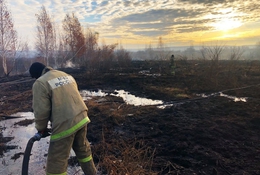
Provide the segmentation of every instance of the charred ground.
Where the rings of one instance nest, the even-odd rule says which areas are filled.
[[[137,96],[169,102],[174,105],[161,109],[154,106],[138,106],[128,105],[120,98],[112,96],[105,96],[102,100],[94,98],[85,102],[89,108],[89,116],[92,122],[88,126],[88,138],[93,144],[92,150],[95,162],[104,173],[111,174],[180,174],[184,175],[197,174],[239,174],[247,175],[260,174],[260,141],[259,137],[260,127],[260,62],[237,62],[235,65],[224,61],[219,63],[217,67],[209,62],[177,62],[175,75],[171,74],[167,63],[153,62],[133,62],[131,67],[127,69],[114,69],[103,73],[89,72],[84,69],[62,69],[73,75],[78,83],[79,89],[112,91],[116,89],[123,89]],[[8,119],[8,116],[17,112],[31,111],[31,102],[32,98],[31,89],[34,80],[24,76],[1,77],[0,82],[1,91],[0,96],[0,114],[3,119]],[[231,99],[217,95],[222,91],[229,96],[247,97],[247,102],[235,102]],[[0,154],[4,157],[4,150],[11,149],[4,145],[13,138],[4,138],[0,134]],[[202,93],[217,93],[207,98],[201,98],[196,95]],[[26,121],[18,124],[24,125],[34,121]],[[2,126],[1,130],[6,129]]]

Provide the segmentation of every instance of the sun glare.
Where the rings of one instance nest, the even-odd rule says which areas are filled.
[[[241,21],[240,17],[244,15],[242,14],[244,13],[238,12],[233,8],[223,8],[220,6],[216,6],[216,10],[210,14],[206,15],[205,18],[210,20],[213,21],[215,21],[210,24],[215,30],[219,31],[223,31],[225,32],[229,30],[237,28],[243,25],[242,21]]]
[[[236,20],[232,18],[224,18],[213,24],[213,27],[217,30],[223,31],[227,31],[232,29],[240,27],[242,24],[242,22],[238,20]]]

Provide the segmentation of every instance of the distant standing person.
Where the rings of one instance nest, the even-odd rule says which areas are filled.
[[[36,79],[33,85],[32,91],[33,93],[33,107],[35,118],[35,126],[39,133],[43,133],[47,128],[48,122],[51,122],[52,133],[50,137],[50,141],[47,159],[46,172],[47,175],[65,175],[67,171],[68,160],[71,149],[73,149],[78,159],[82,169],[86,175],[96,175],[96,169],[92,157],[90,145],[86,137],[87,133],[87,125],[90,121],[87,113],[88,109],[78,91],[77,84],[73,77],[61,71],[55,70],[50,67],[46,67],[43,63],[36,62],[31,65],[29,70],[31,77]]]
[[[174,55],[171,55],[170,62],[170,67],[172,76],[173,75],[175,75],[175,68],[176,68],[175,64]]]

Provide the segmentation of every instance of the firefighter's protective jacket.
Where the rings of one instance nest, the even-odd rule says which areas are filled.
[[[90,122],[90,121],[87,115],[87,111],[88,109],[81,97],[76,83],[73,77],[61,71],[55,70],[47,66],[43,71],[41,77],[38,78],[33,85],[33,107],[35,118],[35,126],[38,131],[42,131],[46,129],[49,121],[51,122],[52,133],[50,141],[54,141],[66,137],[74,133],[85,125]]]

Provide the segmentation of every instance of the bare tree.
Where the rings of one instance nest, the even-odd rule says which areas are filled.
[[[219,60],[220,60],[222,55],[225,48],[224,45],[220,44],[217,43],[216,45],[212,46],[205,47],[205,46],[202,47],[201,52],[203,59],[205,63],[209,60],[209,65],[206,69],[204,76],[207,77],[207,80],[205,81],[212,82],[212,85],[214,85],[214,87],[217,87],[219,82],[218,77],[219,74],[221,70],[220,71]]]
[[[37,37],[36,44],[36,49],[39,53],[40,55],[44,57],[45,63],[47,65],[51,64],[49,59],[53,57],[55,50],[56,40],[56,36],[54,24],[51,18],[47,12],[44,6],[42,6],[39,14],[36,14],[37,22],[37,32],[36,39]]]
[[[70,14],[66,14],[64,21],[63,19],[64,38],[64,43],[67,47],[71,57],[69,60],[71,60],[75,58],[76,57],[78,58],[84,55],[86,49],[85,40],[82,27],[77,17],[76,17],[73,12],[70,16]]]
[[[245,51],[243,48],[244,47],[232,46],[234,47],[230,47],[230,51],[231,51],[229,60],[230,59],[232,61],[236,61],[240,59]]]
[[[95,50],[97,50],[98,45],[99,33],[94,31],[89,28],[87,28],[85,34],[86,51],[88,54],[87,53],[87,57],[89,53],[90,54]]]
[[[16,52],[17,34],[16,30],[14,29],[14,25],[12,19],[10,11],[8,9],[6,4],[4,0],[0,0],[0,56],[2,60],[2,65],[4,72],[5,76],[8,76],[13,69],[14,67],[15,56]]]
[[[122,68],[126,68],[130,66],[131,65],[131,61],[132,59],[129,52],[126,50],[121,46],[120,49],[116,50],[115,54],[116,56],[116,60],[118,64],[119,67]]]
[[[29,50],[30,50],[27,42],[24,42],[21,47],[22,50],[21,55],[20,57],[24,59],[25,61],[24,60],[23,64],[25,68],[25,70],[29,70],[29,68],[32,63],[32,59],[28,59],[29,57]]]
[[[14,72],[16,74],[26,73],[27,70],[28,72],[30,65],[31,65],[33,60],[28,57],[30,57],[29,53],[29,49],[30,50],[27,42],[23,42],[19,41],[18,43],[17,41],[17,46],[16,55],[14,63],[14,71],[11,72]]]
[[[83,64],[88,65],[90,61],[91,62],[100,62],[101,58],[100,57],[100,53],[98,47],[98,45],[99,33],[94,31],[89,28],[88,27],[85,31],[85,46],[86,46],[84,62]],[[94,59],[96,60],[93,60]]]
[[[58,39],[57,52],[57,56],[56,54],[57,60],[56,59],[57,63],[56,66],[63,67],[64,67],[66,63],[67,49],[66,51],[65,39],[64,35],[61,34],[63,33],[59,33],[58,35],[59,41]]]
[[[203,46],[201,50],[202,56],[203,56],[205,60],[210,60],[212,61],[212,65],[217,66],[218,66],[218,63],[221,57],[221,53],[222,54],[224,49],[224,45],[219,44],[215,44],[217,45],[205,47]]]
[[[86,43],[86,49],[89,50],[96,50],[98,45],[99,33],[94,31],[89,28],[87,28],[85,33]]]

